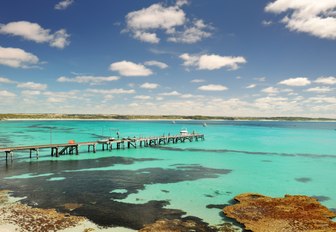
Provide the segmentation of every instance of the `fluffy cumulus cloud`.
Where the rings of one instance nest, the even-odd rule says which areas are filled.
[[[42,28],[39,24],[26,21],[19,21],[15,22],[11,22],[7,24],[0,24],[0,34],[6,34],[14,36],[18,36],[23,38],[29,40],[39,43],[49,43],[50,46],[59,48],[63,48],[70,44],[69,39],[70,35],[68,34],[65,29],[61,29],[53,33],[51,33],[50,29],[46,29]]]
[[[14,97],[17,95],[14,93],[10,92],[6,90],[0,90],[0,97],[5,98],[10,97]]]
[[[120,75],[125,76],[148,76],[154,73],[149,69],[145,67],[145,66],[141,64],[138,64],[128,61],[123,60],[125,61],[116,62],[111,64],[110,66],[110,70],[119,72]]]
[[[17,87],[20,88],[35,90],[45,90],[47,88],[47,84],[44,84],[32,82],[25,82],[23,83],[19,83],[18,82]]]
[[[153,60],[149,61],[146,61],[144,64],[148,66],[154,66],[158,67],[162,69],[168,68],[168,65],[162,62],[157,61]]]
[[[179,56],[184,61],[183,65],[189,67],[195,67],[200,70],[214,70],[222,68],[227,68],[230,70],[235,70],[239,68],[239,64],[243,64],[247,62],[245,58],[241,56],[236,57],[230,56],[222,56],[213,54],[209,55],[206,54],[202,55],[191,55],[187,53],[185,53]]]
[[[63,76],[62,76],[57,79],[58,82],[68,82],[81,83],[93,85],[100,84],[104,82],[109,82],[119,80],[119,77],[113,76],[78,76],[71,78]]]
[[[332,85],[336,84],[336,77],[330,76],[328,77],[321,77],[317,78],[314,82],[320,84]]]
[[[155,83],[151,83],[145,82],[147,83],[144,83],[140,85],[140,88],[149,89],[155,89],[159,87],[159,84]]]
[[[30,53],[18,48],[14,48],[8,47],[9,48],[1,47],[0,45],[0,64],[16,68],[28,68],[33,66],[34,65],[38,64],[39,60],[38,57]]]
[[[271,94],[275,94],[279,92],[279,89],[272,87],[268,87],[261,90],[263,93]]]
[[[187,27],[185,30],[181,31],[177,31],[173,30],[170,34],[170,36],[167,40],[171,42],[180,43],[189,43],[187,44],[195,43],[200,41],[204,38],[208,38],[212,35],[208,30],[212,29],[213,28],[205,24],[203,20],[197,19],[199,20],[194,20],[191,26]]]
[[[181,7],[189,2],[178,0],[174,6],[167,6],[160,3],[154,4],[146,8],[131,12],[126,15],[126,22],[127,26],[126,31],[130,31],[134,38],[144,42],[155,43],[159,43],[160,40],[157,33],[158,29],[167,35],[167,40],[171,42],[194,43],[211,36],[210,30],[213,28],[202,21],[204,20],[197,19],[189,20]]]
[[[56,4],[54,8],[57,10],[64,10],[68,8],[68,7],[74,3],[74,0],[64,0],[60,1],[60,2]]]
[[[208,84],[210,85],[205,85],[198,87],[199,90],[206,91],[224,91],[228,89],[226,86],[222,85]]]
[[[290,78],[279,82],[278,84],[280,84],[290,86],[305,86],[311,84],[311,82],[308,78],[304,77],[297,77],[295,78]]]
[[[277,0],[273,2],[268,4],[265,9],[266,11],[278,14],[282,13],[286,13],[286,16],[281,20],[286,26],[289,30],[294,31],[307,33],[320,38],[331,39],[336,39],[336,0],[325,0],[321,1],[311,0]]]

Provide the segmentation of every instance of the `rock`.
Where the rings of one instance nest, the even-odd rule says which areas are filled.
[[[65,209],[68,209],[66,210],[72,211],[76,209],[81,207],[82,205],[83,204],[73,203],[67,203],[63,205]]]
[[[221,225],[214,226],[210,226],[197,217],[193,217],[189,216],[181,219],[160,219],[155,222],[156,223],[145,225],[146,226],[138,231],[141,232],[237,232],[237,228],[235,227],[230,223],[225,223]]]
[[[246,193],[236,196],[235,199],[238,203],[230,206],[226,206],[223,210],[226,216],[233,218],[244,225],[246,230],[250,230],[256,232],[264,232],[293,231],[297,232],[301,231],[308,232],[336,232],[336,223],[330,220],[331,218],[336,217],[335,213],[329,210],[318,202],[315,198],[299,195],[287,195],[283,198],[273,198],[257,194]]]
[[[188,232],[193,231],[202,232],[206,232],[208,231],[212,232],[216,231],[212,229],[205,223],[201,223],[196,221],[190,220],[172,219],[174,220],[165,219],[161,219],[154,222],[156,223],[145,225],[146,226],[138,231],[141,232]]]

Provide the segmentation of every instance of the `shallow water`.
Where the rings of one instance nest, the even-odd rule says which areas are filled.
[[[145,148],[105,151],[94,153],[87,153],[87,147],[81,147],[79,155],[64,155],[58,158],[50,156],[50,149],[41,150],[39,159],[29,159],[28,151],[14,153],[14,162],[6,162],[2,153],[0,159],[0,188],[14,190],[14,195],[19,197],[28,196],[22,201],[34,206],[49,208],[56,208],[60,211],[66,211],[63,205],[67,203],[78,203],[83,205],[70,213],[77,215],[82,215],[101,225],[126,227],[136,229],[141,228],[143,224],[152,222],[159,218],[178,218],[184,215],[196,216],[211,224],[223,223],[226,219],[222,217],[219,207],[230,202],[235,195],[245,192],[256,192],[271,196],[281,196],[285,194],[302,194],[316,197],[329,208],[336,208],[336,191],[334,177],[336,173],[336,122],[257,122],[213,121],[207,122],[208,127],[203,127],[201,121],[176,121],[176,125],[169,121],[1,121],[0,126],[0,147],[37,144],[64,143],[72,139],[77,142],[86,141],[94,141],[103,137],[115,137],[118,130],[121,137],[146,136],[176,134],[183,128],[205,134],[205,141],[198,141],[166,145],[153,148]]]

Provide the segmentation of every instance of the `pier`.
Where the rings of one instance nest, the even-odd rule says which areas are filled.
[[[50,155],[53,157],[58,157],[61,155],[71,154],[79,155],[79,148],[85,146],[87,147],[87,151],[90,152],[96,153],[97,149],[101,148],[102,151],[109,150],[109,151],[122,149],[149,147],[160,145],[164,145],[172,143],[174,144],[179,142],[183,143],[187,141],[191,142],[194,141],[204,140],[204,134],[193,133],[189,134],[171,135],[166,136],[144,137],[127,137],[120,139],[109,138],[96,141],[88,142],[79,142],[77,143],[72,140],[68,143],[60,144],[46,144],[40,145],[20,146],[12,147],[0,148],[0,152],[4,152],[6,156],[6,160],[13,159],[14,152],[19,151],[29,151],[29,156],[31,159],[34,155],[38,159],[40,150],[46,149],[50,149]]]

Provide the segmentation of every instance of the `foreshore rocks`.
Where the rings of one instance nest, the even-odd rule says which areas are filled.
[[[215,226],[209,226],[208,224],[197,218],[191,217],[185,217],[187,218],[177,219],[162,219],[158,220],[154,223],[146,225],[144,225],[146,226],[138,231],[141,232],[237,232],[237,228],[236,228],[230,223],[226,223],[221,225]]]
[[[330,220],[331,218],[336,217],[336,214],[319,203],[315,198],[301,195],[285,195],[284,198],[274,198],[252,193],[245,193],[239,195],[234,198],[238,203],[233,205],[227,206],[223,209],[226,216],[234,219],[244,225],[246,230],[250,230],[254,232],[277,232],[281,231],[292,232],[336,232],[336,223]]]
[[[85,217],[71,216],[68,214],[59,213],[54,209],[47,209],[33,208],[24,204],[18,202],[14,202],[10,200],[9,195],[9,191],[2,190],[0,193],[0,225],[1,231],[31,231],[48,232],[57,231],[68,228],[74,227],[85,220]]]

